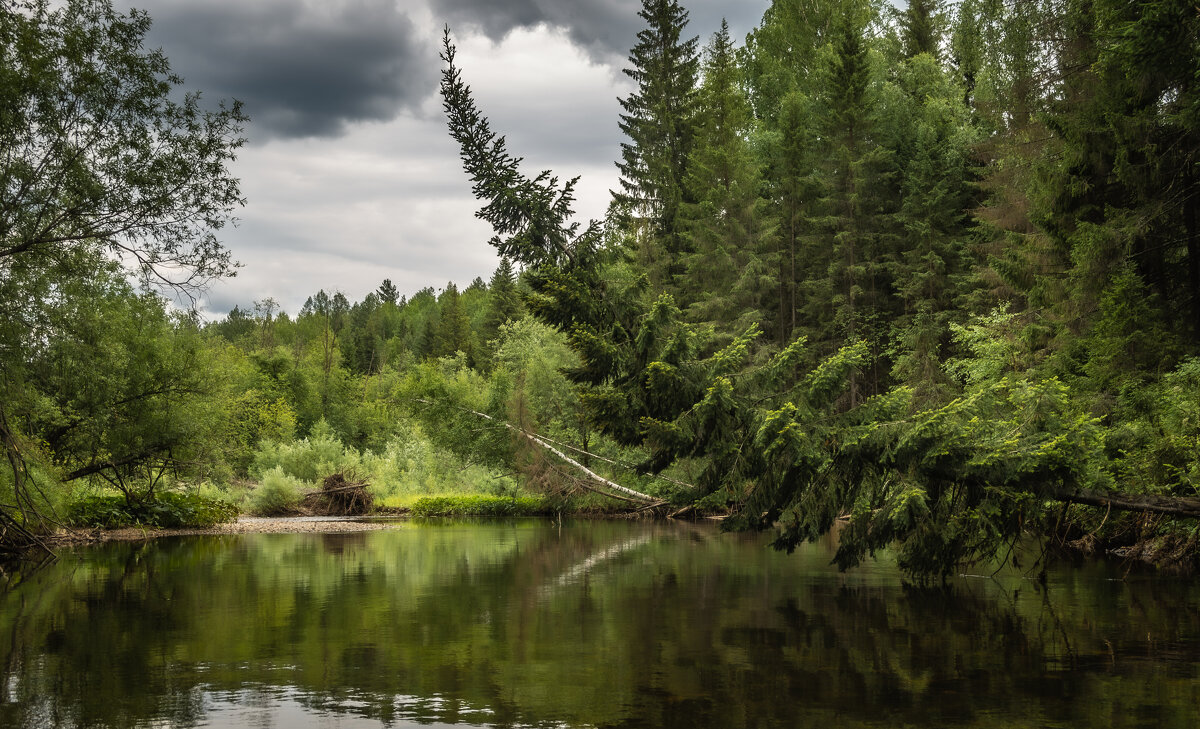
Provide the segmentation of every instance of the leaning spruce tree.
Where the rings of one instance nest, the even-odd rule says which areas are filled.
[[[570,221],[574,180],[562,186],[548,171],[528,179],[478,109],[454,62],[454,48],[447,31],[441,90],[452,137],[459,143],[464,166],[483,205],[478,214],[498,231],[492,244],[527,268],[530,314],[565,332],[581,363],[568,374],[579,387],[590,423],[622,444],[640,446],[649,455],[639,468],[654,473],[685,457],[702,466],[692,498],[735,505],[727,527],[775,530],[776,546],[787,549],[822,536],[844,521],[835,562],[843,568],[858,564],[883,548],[897,548],[901,567],[917,578],[945,576],[963,562],[1007,556],[1030,525],[1053,524],[1060,505],[1075,504],[1200,517],[1200,500],[1113,492],[1115,477],[1104,456],[1102,426],[1074,396],[1069,384],[1009,367],[1005,315],[994,315],[954,329],[963,356],[953,369],[962,379],[961,395],[939,406],[923,407],[909,387],[897,387],[861,401],[848,397],[848,384],[872,362],[867,345],[853,340],[809,370],[801,364],[813,359],[801,337],[770,358],[754,355],[757,327],[749,328],[724,347],[707,354],[702,333],[685,323],[670,294],[647,304],[644,294],[619,289],[603,272],[606,254],[596,222],[582,231]]]

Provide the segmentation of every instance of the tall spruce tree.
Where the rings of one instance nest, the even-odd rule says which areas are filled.
[[[615,209],[620,210],[635,242],[638,258],[656,284],[669,286],[682,269],[678,260],[687,249],[680,212],[685,199],[684,182],[694,137],[695,88],[699,62],[696,37],[685,39],[683,35],[689,16],[676,0],[644,0],[639,15],[647,22],[629,56],[631,67],[623,70],[638,86],[630,96],[621,100],[620,129],[630,141],[621,143],[620,192],[614,192]]]
[[[891,272],[900,307],[894,322],[898,340],[894,349],[897,354],[892,372],[896,379],[914,388],[922,398],[935,398],[947,383],[940,358],[950,337],[949,324],[955,320],[958,300],[971,283],[971,260],[966,245],[969,235],[969,211],[975,202],[971,189],[970,150],[978,138],[959,86],[931,55],[919,54],[900,64],[897,80],[903,92],[904,122],[898,130],[906,143],[897,152],[898,185],[902,199],[896,214],[900,248]]]
[[[817,98],[821,141],[818,168],[820,196],[812,210],[817,233],[813,241],[824,249],[827,264],[823,275],[808,281],[808,317],[815,322],[828,322],[821,338],[835,347],[868,338],[880,349],[881,313],[890,289],[886,277],[889,250],[887,237],[889,224],[883,210],[892,181],[886,178],[889,153],[876,139],[875,101],[870,91],[871,71],[867,44],[864,35],[868,9],[852,2],[845,5],[825,54],[823,93]],[[867,377],[867,390],[856,376],[849,385],[849,402],[854,405],[863,395],[879,390],[878,376],[872,374]]]
[[[746,138],[751,126],[749,105],[739,81],[739,70],[726,21],[705,49],[704,80],[698,92],[696,142],[690,161],[685,185],[694,202],[684,204],[682,211],[690,253],[684,259],[685,274],[677,283],[680,303],[692,321],[715,324],[719,331],[731,337],[751,324],[765,325],[762,301],[764,292],[772,293],[773,277],[761,259],[773,231],[766,217],[764,201],[759,197],[760,173]]]
[[[769,164],[767,174],[778,223],[774,256],[777,294],[776,339],[782,345],[791,340],[797,331],[807,329],[800,314],[804,306],[800,287],[819,264],[814,246],[805,243],[811,241],[813,229],[810,206],[820,188],[813,168],[817,133],[810,99],[796,90],[783,98],[774,135],[768,138]]]
[[[1101,76],[1097,91],[1102,94],[1116,144],[1113,176],[1128,193],[1129,220],[1136,226],[1123,225],[1136,241],[1127,255],[1141,268],[1168,305],[1168,316],[1184,324],[1177,329],[1190,335],[1193,346],[1200,343],[1200,74],[1200,19],[1195,4],[1179,0],[1155,0],[1134,5],[1107,0],[1098,0],[1079,9],[1095,11],[1110,42],[1098,53]],[[1163,261],[1162,278],[1139,262],[1148,260]],[[1124,89],[1124,104],[1112,91]]]
[[[909,0],[908,8],[900,15],[901,39],[905,55],[910,58],[925,52],[936,59],[940,55],[941,31],[940,3],[936,0]]]
[[[495,270],[488,286],[488,301],[484,315],[479,339],[482,353],[477,359],[484,367],[490,367],[495,353],[494,345],[499,337],[501,327],[511,322],[517,321],[525,314],[517,288],[517,280],[513,266],[507,257],[502,257],[500,263]]]

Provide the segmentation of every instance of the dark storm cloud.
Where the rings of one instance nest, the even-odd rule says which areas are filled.
[[[535,26],[542,23],[566,29],[572,42],[587,50],[594,61],[620,64],[636,41],[636,35],[645,25],[638,13],[642,5],[640,0],[512,0],[505,2],[490,0],[433,0],[434,11],[443,15],[448,22],[478,28],[497,41],[515,28]],[[687,32],[700,38],[701,46],[718,29],[722,18],[728,19],[735,40],[756,26],[768,4],[768,0],[756,0],[730,3],[725,0],[686,0],[680,4],[690,13]]]
[[[177,73],[185,77],[186,88],[203,91],[207,98],[236,98],[243,101],[252,121],[250,132],[253,142],[270,137],[315,137],[340,135],[349,122],[392,119],[402,108],[414,108],[435,89],[437,60],[431,32],[418,35],[412,22],[394,0],[357,0],[348,3],[300,2],[293,0],[207,0],[203,2],[170,0],[132,0],[149,11],[154,23],[148,41],[163,48]]]

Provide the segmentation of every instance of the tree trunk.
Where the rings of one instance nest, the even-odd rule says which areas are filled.
[[[1193,190],[1194,185],[1189,185],[1183,205],[1183,214],[1187,244],[1188,264],[1188,292],[1190,300],[1190,310],[1192,322],[1192,332],[1195,341],[1200,341],[1200,242],[1197,229],[1196,194]]]
[[[1120,510],[1147,513],[1158,513],[1176,516],[1196,518],[1200,516],[1200,498],[1192,497],[1177,497],[1153,495],[1108,493],[1089,489],[1078,488],[1069,490],[1055,490],[1049,496],[1055,500]]]

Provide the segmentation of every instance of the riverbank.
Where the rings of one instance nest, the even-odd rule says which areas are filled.
[[[114,542],[144,541],[173,536],[211,536],[249,534],[350,533],[396,529],[407,523],[410,513],[406,510],[372,516],[326,516],[300,515],[273,517],[240,516],[237,520],[208,527],[160,528],[152,527],[92,528],[62,529],[42,541],[50,548]],[[1068,561],[1097,560],[1139,565],[1172,574],[1196,574],[1200,572],[1195,539],[1170,538],[1160,537],[1117,548],[1101,544],[1095,540],[1059,541],[1053,550]],[[604,514],[579,512],[574,517],[627,518],[634,514]],[[723,518],[708,516],[705,521]]]
[[[137,541],[173,536],[191,536],[241,534],[286,533],[345,533],[394,529],[403,521],[399,518],[329,517],[310,516],[298,517],[262,517],[242,516],[235,521],[199,528],[192,527],[180,528],[128,527],[112,529],[84,529],[60,530],[46,540],[48,546],[58,546],[116,541]]]

